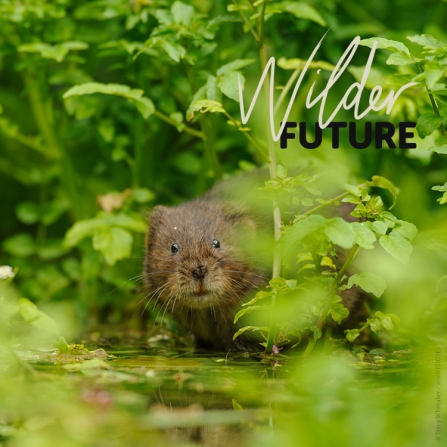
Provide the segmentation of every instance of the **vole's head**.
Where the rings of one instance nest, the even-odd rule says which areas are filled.
[[[239,303],[243,295],[249,290],[259,285],[262,281],[251,265],[252,260],[244,249],[248,240],[253,239],[256,228],[254,221],[246,216],[243,211],[228,206],[202,200],[196,200],[179,206],[170,208],[158,206],[154,208],[150,220],[150,229],[146,243],[146,251],[145,278],[148,288],[154,299],[165,305],[169,309],[179,306],[189,308],[222,307]]]

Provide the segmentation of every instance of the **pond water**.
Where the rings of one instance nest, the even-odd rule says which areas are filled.
[[[12,365],[7,367],[0,383],[0,446],[40,447],[53,445],[74,446],[324,446],[427,446],[444,444],[437,440],[435,350],[366,351],[361,349],[355,351],[341,350],[307,357],[289,352],[269,358],[257,354],[196,352],[192,349],[176,349],[148,346],[146,341],[122,342],[115,340],[98,347],[87,356],[80,353],[55,355],[53,351],[16,351],[17,361],[27,361],[27,371]],[[440,412],[446,411],[441,402]]]

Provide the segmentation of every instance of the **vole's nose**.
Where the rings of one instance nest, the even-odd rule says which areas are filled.
[[[207,268],[203,265],[198,265],[197,267],[192,270],[192,275],[195,279],[199,280],[203,280],[205,277],[207,273]]]

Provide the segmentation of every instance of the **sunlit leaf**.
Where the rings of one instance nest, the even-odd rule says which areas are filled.
[[[396,41],[378,37],[373,37],[375,38],[362,39],[359,44],[367,47],[372,48],[373,44],[377,42],[377,49],[384,49],[389,50],[395,52],[402,52],[410,56],[410,50],[401,42]]]
[[[352,275],[348,281],[348,289],[355,285],[359,286],[360,288],[369,293],[371,293],[378,298],[380,298],[384,292],[387,286],[386,281],[380,276],[374,273],[366,272],[360,272],[362,273]]]
[[[352,247],[357,236],[351,224],[341,218],[337,217],[328,220],[326,227],[324,231],[329,240],[335,244],[343,248],[348,249]]]
[[[249,65],[256,61],[253,59],[237,59],[219,68],[216,73],[218,76],[223,75],[230,72],[236,71],[248,65]]]
[[[156,110],[152,102],[149,98],[143,96],[144,91],[140,89],[131,89],[129,86],[121,84],[106,84],[94,82],[86,83],[70,88],[63,96],[64,99],[74,96],[94,94],[95,93],[99,93],[123,97],[135,104],[137,108],[144,118],[148,118]]]
[[[243,89],[245,81],[244,76],[239,72],[233,71],[229,71],[224,74],[218,78],[218,86],[223,93],[230,98],[238,102],[239,102],[239,87],[238,80],[239,78]]]
[[[51,45],[46,43],[38,42],[20,45],[18,49],[19,52],[30,53],[40,53],[41,56],[46,59],[53,59],[58,62],[62,62],[70,51],[77,50],[83,50],[88,48],[89,46],[87,43],[78,41],[68,41],[55,45]]]
[[[379,240],[381,246],[392,256],[404,264],[408,263],[411,254],[413,250],[411,243],[406,240],[402,235],[398,233],[393,231],[388,235],[381,236]]]
[[[234,334],[233,339],[234,340],[239,336],[245,332],[248,331],[259,331],[268,332],[269,330],[269,328],[265,326],[248,326],[244,327],[239,330]]]

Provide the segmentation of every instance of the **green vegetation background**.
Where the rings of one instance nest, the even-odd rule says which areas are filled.
[[[446,267],[447,238],[446,217],[447,185],[431,190],[447,180],[445,69],[447,62],[447,2],[438,0],[320,0],[267,2],[265,29],[249,30],[243,16],[255,28],[264,1],[158,0],[0,0],[0,264],[15,269],[0,268],[0,447],[196,445],[225,446],[440,446],[445,440],[447,381],[445,362],[447,308]],[[221,112],[201,114],[190,105],[200,98],[219,102],[229,116],[238,121],[237,73],[244,76],[246,98],[251,98],[261,73],[258,46],[252,34],[264,33],[266,54],[278,58],[275,85],[284,87],[297,66],[306,59],[329,27],[317,58],[322,73],[311,67],[289,119],[315,124],[318,109],[305,110],[305,98],[314,79],[322,90],[332,68],[354,37],[380,37],[407,44],[408,53],[399,45],[386,43],[376,52],[370,84],[393,89],[417,75],[416,59],[421,70],[418,87],[404,91],[389,117],[371,113],[358,123],[360,135],[364,121],[418,121],[417,150],[381,149],[354,150],[343,135],[340,149],[334,151],[328,139],[315,151],[306,151],[291,140],[288,150],[275,149],[282,164],[318,162],[322,172],[336,172],[330,181],[357,184],[374,175],[384,176],[401,189],[393,214],[418,226],[419,233],[408,265],[382,256],[383,249],[371,250],[360,261],[367,271],[379,273],[389,284],[380,308],[398,315],[403,323],[398,331],[381,330],[382,349],[357,347],[320,356],[317,348],[310,357],[285,357],[282,352],[262,358],[235,353],[198,355],[148,343],[122,347],[115,338],[107,350],[88,351],[81,345],[68,345],[62,337],[54,347],[53,341],[61,334],[73,342],[86,329],[106,324],[105,336],[118,326],[137,327],[145,303],[141,279],[146,214],[154,204],[176,204],[202,194],[219,178],[265,164],[259,149],[267,151],[265,104],[260,100],[246,130]],[[332,91],[326,109],[331,110],[362,71],[370,48],[359,47],[352,65]],[[426,87],[437,92],[438,115],[434,112]],[[105,342],[96,331],[88,340],[92,344]],[[337,121],[353,121],[351,113],[341,112]],[[405,37],[429,33],[418,42]],[[396,64],[389,65],[390,50]]]
[[[234,68],[244,75],[249,99],[261,75],[257,44],[238,12],[237,2],[199,0],[180,2],[158,0],[58,1],[0,2],[0,170],[1,244],[0,263],[18,269],[14,284],[18,296],[26,297],[54,315],[70,315],[76,328],[96,322],[121,323],[141,314],[141,273],[146,215],[152,205],[180,203],[205,192],[217,178],[265,163],[252,143],[223,114],[198,114],[188,123],[185,115],[196,94],[204,85],[208,96],[221,102],[232,118],[239,118],[235,78],[218,72],[219,68],[236,60],[253,60],[248,65]],[[359,34],[363,38],[380,36],[404,42],[419,55],[421,48],[405,39],[409,35],[429,33],[446,43],[444,24],[447,17],[447,3],[433,0],[354,1],[312,0],[308,2],[269,2],[264,34],[269,57],[306,59],[327,29],[331,28],[316,58],[334,65],[352,39]],[[440,195],[430,189],[447,179],[445,156],[427,150],[434,142],[418,139],[418,150],[353,150],[342,136],[342,147],[335,152],[327,141],[316,151],[305,151],[293,142],[279,155],[289,159],[316,157],[324,164],[338,163],[349,168],[348,180],[366,179],[376,174],[388,177],[401,191],[394,214],[417,225],[420,230],[441,226],[447,212],[435,201]],[[404,93],[389,118],[370,113],[363,121],[415,121],[422,112],[431,110],[428,98],[421,89]],[[114,83],[142,90],[149,101],[132,100],[112,95],[99,94],[62,98],[71,87],[87,82]],[[315,123],[318,109],[305,110],[304,98],[315,76],[315,70],[306,78],[290,119]],[[389,52],[377,51],[371,77],[386,86],[386,76],[395,73],[395,67],[385,64]],[[255,140],[267,147],[262,100],[248,125]],[[326,109],[331,110],[355,79],[347,72],[334,89]],[[292,72],[285,63],[276,70],[276,86],[284,86]],[[364,66],[370,49],[360,46],[352,65]],[[322,88],[330,73],[322,70],[317,87]],[[239,2],[242,13],[251,16],[249,2]],[[352,121],[349,112],[339,113],[338,121]],[[85,221],[84,227],[68,232],[76,222]]]

